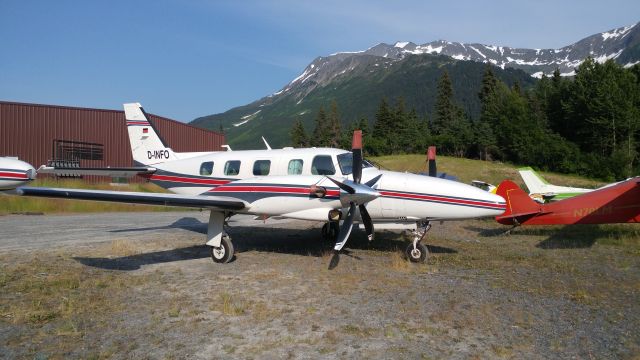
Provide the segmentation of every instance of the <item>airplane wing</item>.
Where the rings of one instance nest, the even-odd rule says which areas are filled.
[[[16,195],[39,197],[58,198],[115,202],[152,205],[202,208],[226,211],[226,210],[235,211],[243,209],[247,207],[247,203],[241,200],[232,197],[214,196],[191,195],[191,196],[175,194],[132,192],[74,189],[35,187],[21,187],[16,189]]]
[[[38,174],[51,174],[59,176],[72,176],[93,175],[100,176],[123,177],[132,177],[138,175],[155,173],[156,169],[152,167],[107,167],[103,168],[93,167],[88,168],[68,167],[52,167],[43,165],[37,170]]]

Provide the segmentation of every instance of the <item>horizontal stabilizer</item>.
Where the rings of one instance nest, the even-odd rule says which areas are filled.
[[[192,195],[190,196],[175,194],[129,192],[93,190],[37,187],[21,187],[15,190],[18,195],[27,196],[84,200],[103,201],[138,204],[166,206],[201,208],[216,210],[230,210],[234,211],[243,209],[247,206],[245,202],[239,199],[227,197]]]

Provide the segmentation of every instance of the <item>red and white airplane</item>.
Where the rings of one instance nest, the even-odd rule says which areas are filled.
[[[425,261],[428,251],[421,242],[434,220],[453,220],[495,216],[504,213],[505,203],[503,198],[466,184],[429,176],[380,170],[362,158],[361,131],[354,132],[352,152],[331,148],[277,149],[196,153],[177,153],[168,148],[149,121],[139,103],[124,104],[135,168],[52,168],[42,167],[37,171],[44,173],[99,175],[119,175],[138,174],[176,194],[148,193],[29,187],[18,188],[17,193],[22,195],[189,207],[210,209],[207,239],[213,261],[224,264],[234,257],[234,249],[231,240],[224,230],[225,219],[235,214],[250,214],[262,217],[279,217],[326,222],[322,234],[336,236],[335,251],[330,267],[335,267],[339,258],[338,253],[346,243],[355,222],[362,223],[371,241],[375,227],[388,228],[398,224],[412,225],[414,238],[407,248],[408,258],[414,262]]]

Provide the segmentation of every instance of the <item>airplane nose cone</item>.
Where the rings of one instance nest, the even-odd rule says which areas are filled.
[[[350,185],[355,189],[355,193],[352,194],[346,193],[341,194],[341,199],[347,203],[352,202],[359,204],[364,204],[378,198],[381,194],[377,191],[367,186],[359,184],[351,183]]]

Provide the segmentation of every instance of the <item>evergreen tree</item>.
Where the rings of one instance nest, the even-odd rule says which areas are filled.
[[[382,98],[375,117],[375,121],[373,129],[373,136],[371,140],[372,148],[376,150],[375,155],[390,154],[392,150],[390,145],[392,141],[390,140],[396,135],[393,133],[394,123],[394,114],[389,108],[388,104],[385,98]]]
[[[339,115],[336,101],[334,100],[331,105],[331,110],[328,117],[327,130],[328,142],[328,146],[331,147],[336,148],[340,146],[341,138],[341,123]]]
[[[432,129],[434,135],[444,135],[448,126],[454,121],[457,112],[453,103],[453,88],[447,71],[444,70],[438,84],[437,91],[437,95],[435,107],[435,114]]]
[[[315,122],[315,127],[312,134],[312,138],[310,140],[310,145],[316,147],[325,147],[329,145],[330,139],[330,134],[328,128],[327,116],[324,109],[325,108],[321,106],[316,117]]]
[[[475,126],[474,142],[475,144],[477,155],[480,159],[487,160],[493,159],[491,153],[497,151],[496,140],[492,125],[495,121],[493,119],[497,113],[498,99],[498,80],[493,73],[491,65],[487,64],[483,76],[481,91],[477,94],[481,101],[481,112],[480,117]]]
[[[405,124],[405,128],[400,138],[400,143],[402,151],[406,153],[421,153],[424,149],[424,141],[421,137],[426,134],[422,134],[421,128],[421,124],[416,111],[414,107],[410,112],[406,114]]]
[[[393,128],[393,123],[392,125],[393,118],[387,102],[385,98],[382,98],[378,107],[375,117],[375,121],[372,135],[377,138],[387,138],[389,134]]]
[[[388,136],[388,141],[391,153],[402,153],[407,152],[406,145],[406,137],[411,135],[408,134],[409,130],[410,132],[408,115],[405,110],[405,103],[404,98],[400,97],[396,101],[395,107],[392,113],[392,129],[390,129]]]
[[[290,132],[291,141],[293,146],[299,148],[309,147],[309,139],[307,135],[301,120],[294,121],[294,123]]]
[[[484,73],[483,75],[481,91],[477,94],[482,103],[483,109],[484,107],[485,101],[495,94],[496,88],[497,88],[498,80],[495,76],[492,70],[492,66],[490,64],[486,64]]]

